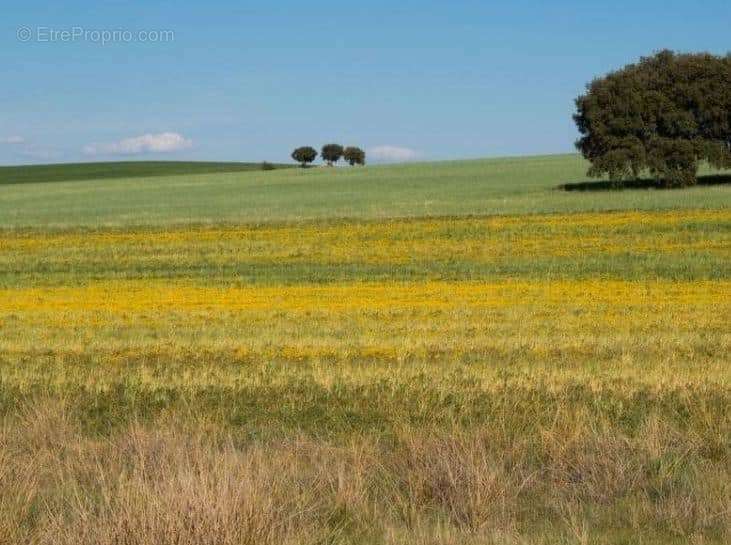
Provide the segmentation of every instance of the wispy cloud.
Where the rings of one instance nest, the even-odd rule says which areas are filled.
[[[46,162],[58,160],[63,157],[63,153],[57,149],[43,145],[28,141],[25,137],[17,135],[0,138],[0,146],[6,146],[6,152],[17,158],[29,159],[35,162],[41,161]]]
[[[402,147],[384,145],[374,147],[368,150],[367,154],[369,158],[381,161],[409,161],[417,159],[421,156],[420,152],[413,149]]]
[[[87,145],[83,149],[84,153],[90,155],[132,155],[148,153],[164,153],[182,150],[192,147],[192,141],[175,132],[166,132],[157,134],[148,134],[124,139],[116,142],[108,143],[95,143]]]
[[[33,146],[29,146],[17,152],[19,155],[36,161],[53,161],[61,159],[64,154],[57,150]]]
[[[13,135],[15,136],[4,137],[6,138],[0,138],[0,144],[11,145],[19,145],[25,143],[25,138],[21,136]]]

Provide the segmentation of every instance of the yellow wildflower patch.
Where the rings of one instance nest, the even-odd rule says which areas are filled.
[[[12,233],[0,239],[0,251],[16,260],[24,256],[60,260],[95,255],[144,263],[147,255],[152,261],[159,257],[184,258],[200,254],[209,263],[227,263],[239,261],[270,263],[281,262],[403,264],[411,261],[456,259],[487,262],[508,257],[552,256],[573,256],[630,253],[730,252],[731,244],[727,236],[710,237],[678,228],[700,222],[731,223],[731,209],[658,212],[629,212],[602,214],[551,215],[403,220],[393,220],[381,222],[264,226],[208,227],[158,231],[105,232],[48,234]],[[653,232],[648,227],[668,230],[672,235]]]
[[[419,308],[437,310],[465,307],[506,307],[520,305],[554,306],[558,305],[585,306],[608,305],[626,306],[641,305],[729,305],[731,281],[673,282],[667,281],[633,282],[594,280],[572,281],[531,281],[515,280],[491,282],[358,283],[341,285],[251,286],[233,287],[208,287],[191,284],[159,281],[102,281],[83,287],[31,288],[0,290],[0,309],[1,313],[72,311],[100,311],[111,312],[248,310],[317,311],[407,309]]]

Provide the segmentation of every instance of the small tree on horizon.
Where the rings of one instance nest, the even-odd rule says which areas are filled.
[[[357,165],[365,165],[365,160],[366,156],[365,151],[357,147],[350,146],[345,148],[343,152],[343,156],[346,161],[352,166]]]
[[[329,167],[331,166],[342,158],[344,150],[342,145],[331,143],[333,144],[327,144],[322,147],[321,154],[322,159],[325,160]]]
[[[296,161],[300,163],[302,168],[306,168],[308,164],[313,162],[317,156],[317,151],[313,148],[309,146],[297,147],[292,153],[291,157]]]

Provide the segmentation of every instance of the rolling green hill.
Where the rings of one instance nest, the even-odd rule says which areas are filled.
[[[577,155],[543,156],[343,168],[284,169],[268,172],[254,169],[256,165],[236,164],[240,171],[225,172],[226,165],[214,164],[219,170],[210,174],[200,163],[175,165],[174,169],[187,170],[185,174],[152,176],[151,172],[141,170],[155,165],[124,164],[114,175],[129,174],[126,178],[100,177],[83,182],[33,183],[33,173],[44,167],[29,167],[27,172],[16,169],[16,176],[27,182],[0,186],[0,228],[36,227],[43,228],[230,223],[253,223],[345,218],[374,219],[402,217],[453,216],[617,210],[646,210],[684,208],[717,208],[731,206],[731,188],[728,184],[706,186],[677,191],[642,189],[613,192],[601,191],[561,191],[558,185],[586,181],[587,163]],[[58,167],[58,179],[72,176],[76,166]],[[109,172],[116,168],[113,163],[94,167]],[[168,164],[158,168],[157,174],[174,167]],[[134,168],[140,169],[133,177]]]
[[[216,162],[149,161],[126,161],[120,162],[80,163],[14,166],[0,167],[0,185],[89,180],[98,180],[143,177],[237,172],[257,170],[262,170],[262,163]],[[277,168],[285,168],[291,165],[273,165]]]

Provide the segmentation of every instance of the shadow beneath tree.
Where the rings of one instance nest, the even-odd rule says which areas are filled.
[[[639,179],[614,182],[605,180],[599,181],[589,181],[561,184],[556,189],[567,191],[607,191],[633,189],[668,189],[653,179]],[[731,174],[715,174],[711,175],[699,176],[697,186],[711,186],[731,184]]]

